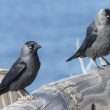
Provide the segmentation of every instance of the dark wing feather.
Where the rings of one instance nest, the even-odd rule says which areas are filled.
[[[17,77],[18,77],[25,71],[26,67],[26,64],[23,62],[24,61],[19,58],[12,66],[8,73],[6,75],[3,79],[0,85],[0,90],[2,90],[6,88],[6,86],[7,88],[9,84],[13,81],[17,79]]]
[[[78,54],[75,56],[80,57],[85,57],[85,52],[87,48],[90,48],[96,39],[97,37],[97,29],[95,25],[95,22],[92,23],[88,26],[87,31],[86,37],[79,49],[78,49],[76,53]]]
[[[97,37],[97,29],[95,25],[95,22],[94,22],[90,24],[87,29],[87,32],[85,40],[83,42],[80,47],[75,54],[66,60],[67,61],[71,61],[73,59],[80,57],[85,57],[86,56],[85,53],[86,49],[91,47],[92,43],[93,44]]]
[[[84,51],[88,48],[90,48],[92,44],[93,44],[97,37],[97,29],[94,22],[92,24],[88,26],[87,30],[87,34],[85,39],[79,49],[79,51]]]

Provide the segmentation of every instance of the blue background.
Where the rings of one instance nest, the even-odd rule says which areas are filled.
[[[0,67],[9,69],[14,62],[19,56],[21,48],[26,41],[32,40],[36,41],[40,44],[42,45],[42,49],[39,50],[39,55],[41,63],[42,63],[38,76],[34,82],[27,88],[30,92],[43,85],[47,83],[68,77],[72,75],[80,74],[81,72],[80,65],[77,59],[69,63],[67,63],[64,61],[76,51],[75,43],[77,38],[79,38],[81,42],[85,38],[87,26],[95,19],[96,15],[97,12],[102,8],[109,8],[110,4],[110,1],[108,0],[103,1],[99,0],[44,0],[0,0]],[[89,61],[85,59],[85,65]]]

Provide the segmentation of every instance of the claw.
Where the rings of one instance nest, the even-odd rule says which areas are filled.
[[[28,96],[24,96],[18,99],[19,100],[30,100],[30,101],[37,98],[37,97],[30,95],[26,95]]]
[[[28,95],[26,96],[27,100],[32,100],[37,98],[37,97],[30,95]]]
[[[100,70],[104,70],[104,67],[102,66],[97,66],[97,69]]]

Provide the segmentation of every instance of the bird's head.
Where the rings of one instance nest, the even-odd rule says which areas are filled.
[[[25,43],[25,45],[30,51],[35,52],[40,48],[42,47],[34,41],[29,41]]]
[[[105,9],[101,9],[98,13],[96,17],[96,21],[99,25],[110,24],[110,9],[106,8]]]
[[[29,41],[25,43],[21,51],[21,53],[23,56],[36,53],[39,48],[41,48],[41,46],[37,43],[34,41]]]

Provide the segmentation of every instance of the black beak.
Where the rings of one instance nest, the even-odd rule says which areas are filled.
[[[35,44],[33,48],[34,50],[38,49],[43,48],[38,44],[36,46]]]
[[[38,50],[40,48],[42,48],[41,45],[37,45]]]

